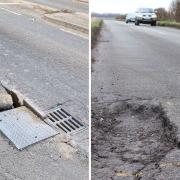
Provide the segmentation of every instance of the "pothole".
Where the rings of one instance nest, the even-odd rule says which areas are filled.
[[[176,128],[169,120],[166,114],[161,105],[153,104],[149,102],[130,102],[125,102],[113,103],[103,107],[97,107],[93,109],[92,126],[92,165],[93,179],[106,179],[110,178],[112,179],[119,175],[125,175],[129,176],[129,179],[135,178],[137,172],[149,164],[158,162],[171,150],[176,146]]]

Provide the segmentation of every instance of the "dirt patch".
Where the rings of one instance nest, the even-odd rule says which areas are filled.
[[[176,128],[169,120],[161,105],[155,104],[148,102],[142,102],[120,101],[122,102],[108,104],[97,106],[93,105],[92,116],[92,179],[107,179],[140,179],[144,169],[152,164],[154,166],[170,151],[176,146]]]

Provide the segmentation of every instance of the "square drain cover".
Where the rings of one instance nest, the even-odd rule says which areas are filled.
[[[83,130],[86,129],[86,125],[81,121],[77,119],[72,116],[60,106],[61,107],[57,107],[47,112],[47,119],[46,117],[45,122],[49,124],[50,126],[54,128],[59,132],[61,133],[62,132],[69,134],[73,134]]]
[[[13,144],[19,149],[22,149],[28,146],[55,135],[59,133],[56,131],[41,120],[25,107],[20,107],[12,110],[6,111],[0,113],[0,129],[4,135],[8,137]]]

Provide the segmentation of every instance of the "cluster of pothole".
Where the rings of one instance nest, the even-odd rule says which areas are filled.
[[[171,150],[175,147],[176,141],[176,130],[175,126],[171,124],[163,109],[160,105],[155,105],[150,103],[144,102],[119,102],[105,105],[100,107],[93,108],[92,127],[92,178],[97,180],[98,179],[106,179],[116,177],[117,173],[123,172],[127,174],[127,177],[131,177],[136,176],[139,171],[151,163],[155,163],[159,161]]]

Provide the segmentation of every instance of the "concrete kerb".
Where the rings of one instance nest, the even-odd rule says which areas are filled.
[[[24,106],[26,106],[28,108],[33,112],[39,117],[42,119],[45,119],[46,118],[46,114],[41,110],[40,109],[37,105],[36,106],[34,102],[33,102],[28,98],[24,98],[23,102]]]
[[[51,23],[53,23],[57,25],[64,26],[64,27],[72,29],[83,33],[88,34],[89,32],[88,28],[82,26],[78,24],[72,23],[62,19],[54,17],[55,14],[51,15],[53,14],[45,14],[43,18],[45,20]]]

